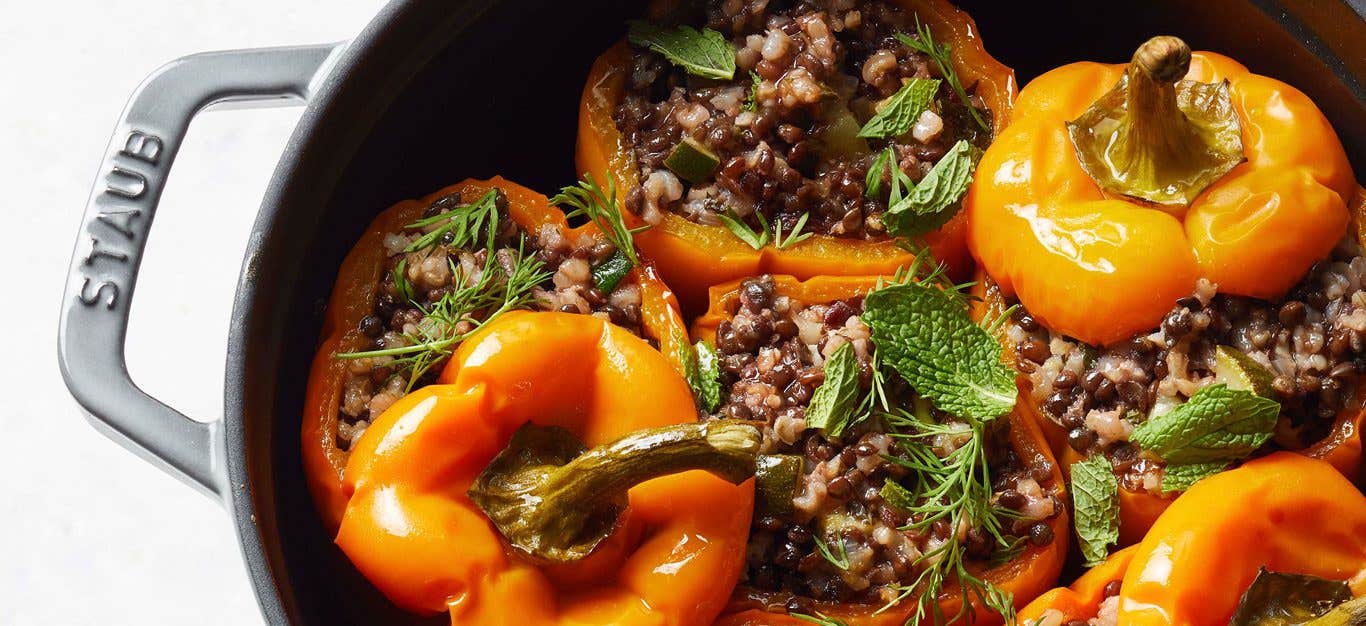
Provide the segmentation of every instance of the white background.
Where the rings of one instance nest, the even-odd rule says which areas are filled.
[[[95,624],[253,624],[261,622],[225,511],[102,437],[84,421],[60,380],[55,357],[56,320],[66,270],[83,207],[119,111],[141,78],[169,59],[204,50],[335,41],[353,37],[384,2],[380,0],[44,0],[7,3],[0,26],[0,270],[0,328],[4,328],[0,379],[8,390],[0,400],[0,624],[8,626]],[[132,376],[144,389],[190,415],[207,420],[221,415],[225,342],[232,294],[247,234],[271,173],[300,109],[210,112],[195,121],[175,166],[153,229],[133,306],[127,353]]]

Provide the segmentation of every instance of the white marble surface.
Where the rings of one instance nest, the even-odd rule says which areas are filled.
[[[261,622],[226,514],[216,505],[103,438],[86,424],[63,387],[54,359],[56,318],[67,264],[84,203],[110,132],[128,94],[147,73],[174,57],[205,50],[332,41],[352,37],[384,2],[380,0],[52,0],[7,4],[0,33],[0,215],[0,284],[7,356],[0,365],[8,391],[0,409],[0,625],[95,624],[251,624]],[[266,183],[299,109],[212,112],[195,121],[171,177],[150,240],[133,308],[127,355],[133,378],[148,391],[190,415],[207,420],[221,415],[223,362],[231,298],[246,237]]]

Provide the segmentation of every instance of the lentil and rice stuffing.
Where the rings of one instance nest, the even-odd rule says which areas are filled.
[[[1068,430],[1067,443],[1082,454],[1105,453],[1126,489],[1161,493],[1163,462],[1129,440],[1135,425],[1186,400],[1202,388],[1218,381],[1215,371],[1215,350],[1222,345],[1242,351],[1271,374],[1271,387],[1282,411],[1272,439],[1272,448],[1299,450],[1325,437],[1339,412],[1362,401],[1355,396],[1359,375],[1366,366],[1366,258],[1354,237],[1348,236],[1336,248],[1329,258],[1317,264],[1285,297],[1275,302],[1218,293],[1217,285],[1201,280],[1192,294],[1177,301],[1156,330],[1109,347],[1090,346],[1048,330],[1021,307],[1005,329],[1014,349],[1017,368],[1026,374],[1031,395],[1046,416]]]
[[[754,228],[762,227],[756,213],[791,233],[805,214],[804,231],[857,239],[873,239],[887,236],[881,216],[887,209],[887,197],[865,196],[866,175],[886,146],[894,148],[899,169],[918,182],[958,139],[985,148],[990,134],[974,122],[969,106],[988,122],[992,115],[975,95],[963,103],[943,80],[933,101],[904,136],[881,139],[858,138],[859,128],[873,116],[878,103],[892,96],[910,78],[941,78],[934,63],[893,36],[916,33],[915,16],[891,4],[873,0],[805,0],[790,3],[765,0],[711,0],[694,24],[721,32],[735,47],[736,76],[726,82],[690,76],[654,52],[635,46],[624,98],[614,116],[639,165],[640,180],[627,182],[626,208],[654,225],[669,211],[701,224],[719,225],[727,212]],[[665,160],[688,137],[718,157],[716,171],[691,183],[665,166]]]
[[[884,503],[881,490],[885,481],[905,478],[909,471],[886,457],[898,455],[901,444],[880,419],[866,418],[836,437],[808,427],[805,413],[813,395],[824,379],[823,362],[843,345],[850,343],[860,364],[860,389],[869,387],[874,347],[869,327],[862,322],[863,298],[814,303],[799,302],[777,291],[772,277],[764,276],[744,281],[730,318],[717,326],[716,339],[723,390],[721,407],[709,417],[761,421],[764,454],[801,456],[803,464],[789,515],[755,514],[741,586],[766,603],[776,602],[790,611],[810,613],[812,601],[828,601],[885,604],[899,596],[898,585],[911,585],[927,562],[919,558],[944,543],[951,532],[958,532],[968,561],[983,563],[995,550],[994,540],[978,527],[951,529],[944,519],[923,530],[904,530],[911,519],[906,513]],[[1064,508],[1052,491],[1052,467],[1025,467],[1007,442],[1008,420],[994,420],[986,431],[993,503],[1017,514],[1006,521],[1005,532],[1039,546],[1055,540],[1049,520]],[[944,457],[970,437],[967,425],[935,412],[942,424],[962,426],[962,435],[936,435],[932,443],[935,454]],[[847,555],[848,568],[836,567],[816,546],[823,541],[834,553]],[[903,383],[887,387],[892,402],[909,403],[910,389]]]
[[[440,221],[420,227],[408,226],[383,238],[387,258],[371,314],[362,319],[357,327],[369,344],[357,347],[356,352],[407,347],[423,336],[465,335],[489,312],[480,311],[448,328],[437,327],[446,322],[429,316],[441,299],[461,287],[469,287],[480,282],[490,250],[480,245],[452,246],[453,234],[447,232],[431,246],[411,249],[417,238],[443,227]],[[571,241],[555,224],[545,224],[532,234],[508,218],[506,194],[496,189],[493,200],[498,218],[493,245],[495,262],[503,269],[497,280],[505,280],[522,255],[531,255],[546,279],[531,288],[528,309],[593,315],[616,324],[639,336],[642,332],[640,288],[627,276],[608,294],[596,287],[591,269],[617,250],[609,241],[584,234]],[[430,368],[413,382],[411,369],[393,367],[395,356],[376,356],[350,359],[338,415],[338,444],[346,450],[364,431],[372,419],[406,394],[407,390],[434,382],[440,368]],[[455,192],[437,199],[423,214],[424,219],[442,215],[475,200]],[[396,275],[401,262],[406,285],[401,288]],[[411,300],[403,292],[411,291]]]

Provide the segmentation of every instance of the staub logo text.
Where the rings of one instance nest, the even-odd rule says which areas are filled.
[[[98,211],[85,229],[90,241],[89,251],[83,258],[81,272],[83,283],[76,297],[83,304],[89,306],[103,305],[113,310],[126,287],[120,283],[129,273],[127,265],[146,226],[145,216],[150,188],[149,178],[159,166],[164,147],[163,141],[153,134],[134,130],[129,132],[122,148],[116,153],[103,177],[104,188],[96,200]]]

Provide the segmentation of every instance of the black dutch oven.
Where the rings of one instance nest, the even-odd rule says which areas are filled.
[[[208,53],[176,60],[155,73],[135,92],[115,131],[87,206],[68,277],[59,335],[60,361],[65,382],[98,429],[222,503],[234,518],[240,546],[265,618],[271,624],[397,624],[422,622],[392,606],[351,567],[320,524],[302,477],[299,430],[306,378],[320,330],[322,311],[341,259],[374,215],[397,200],[420,196],[459,179],[501,174],[546,192],[574,179],[572,160],[580,87],[595,56],[621,36],[625,19],[641,12],[637,3],[620,2],[395,0],[354,40],[341,44]],[[141,253],[174,157],[192,117],[208,106],[235,101],[306,100],[307,107],[278,165],[248,242],[236,296],[227,355],[224,419],[208,423],[193,421],[139,390],[128,378],[122,355],[126,324]],[[960,1],[974,15],[991,53],[1016,70],[1022,82],[1046,69],[1078,59],[1125,61],[1137,44],[1153,34],[1178,34],[1196,47],[1230,54],[1257,72],[1289,81],[1312,96],[1340,132],[1358,173],[1366,172],[1366,12],[1362,0],[1254,0],[1010,3]]]

